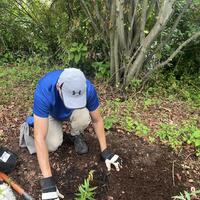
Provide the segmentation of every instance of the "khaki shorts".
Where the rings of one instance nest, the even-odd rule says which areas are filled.
[[[47,146],[49,151],[52,152],[52,151],[56,151],[58,147],[62,144],[63,140],[62,121],[59,121],[54,118],[51,116],[49,116],[49,122],[48,131],[46,139]],[[70,117],[71,129],[71,135],[78,135],[84,131],[84,129],[86,129],[91,121],[90,115],[88,109],[84,108],[82,109],[77,109],[73,111]]]

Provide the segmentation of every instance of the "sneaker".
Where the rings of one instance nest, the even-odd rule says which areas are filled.
[[[88,147],[85,141],[85,140],[81,134],[79,135],[73,136],[69,134],[66,134],[66,136],[65,141],[70,144],[73,144],[75,148],[75,150],[78,154],[82,155],[80,154],[84,154],[88,153]]]
[[[74,138],[74,142],[75,150],[78,154],[82,155],[80,154],[84,154],[88,153],[88,147],[82,135],[75,135],[77,136],[73,136]]]

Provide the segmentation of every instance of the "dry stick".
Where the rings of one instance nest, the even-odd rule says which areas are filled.
[[[131,43],[133,35],[134,25],[136,17],[137,6],[138,4],[138,0],[133,1],[132,5],[130,6],[134,6],[134,7],[133,11],[132,9],[130,9],[129,18],[131,18],[130,23],[130,31],[128,33],[128,42],[129,40],[128,45],[131,46]]]
[[[161,42],[151,54],[150,52],[150,54],[147,58],[145,62],[145,63],[149,63],[148,62],[152,57],[157,52],[163,48],[164,44],[168,44],[167,43],[170,39],[171,38],[174,31],[177,27],[184,14],[192,2],[192,0],[187,0],[187,2],[183,8],[180,14],[176,19],[170,31],[170,35],[169,33],[168,36],[164,39],[165,40]]]
[[[96,25],[96,24],[93,18],[91,13],[88,8],[85,1],[83,0],[81,0],[81,2],[83,6],[85,14],[88,16],[91,21],[93,27],[97,33],[100,33],[100,31]]]
[[[145,32],[145,27],[147,19],[147,14],[148,0],[143,0],[143,3],[142,12],[140,26],[140,44],[142,44],[145,38],[145,34],[144,30]]]
[[[183,47],[184,47],[193,40],[199,37],[200,35],[200,31],[196,33],[195,34],[180,45],[172,54],[167,60],[157,65],[155,68],[158,68],[166,65],[170,62],[171,62],[174,57],[180,52]]]
[[[104,37],[107,39],[109,38],[109,33],[107,28],[105,24],[105,20],[100,13],[100,8],[99,10],[98,2],[96,1],[93,2],[95,3],[94,6],[96,13],[97,18],[100,22],[100,25],[103,30]]]
[[[81,0],[81,4],[83,5],[83,11],[85,12],[86,16],[88,16],[92,24],[92,26],[97,33],[102,34],[102,32],[96,24],[94,18],[91,13],[87,5],[86,4],[85,0]],[[103,37],[103,40],[106,45],[107,43],[106,38]]]
[[[184,47],[193,40],[199,37],[200,35],[200,31],[196,33],[191,37],[182,43],[171,55],[167,60],[161,63],[160,63],[154,67],[154,69],[148,72],[144,78],[143,81],[144,79],[144,85],[148,80],[150,76],[151,76],[154,71],[166,65],[170,62],[172,61],[172,60],[182,49]]]
[[[173,10],[173,5],[175,0],[167,1],[169,0],[164,0],[162,4],[161,9],[158,15],[157,20],[150,32],[146,37],[143,43],[143,46],[139,54],[130,69],[127,75],[127,77],[126,84],[128,85],[133,77],[137,74],[142,67],[145,59],[145,53],[146,51],[152,43],[154,41],[155,41],[161,31],[166,25]]]
[[[118,14],[116,16],[116,30],[117,28],[118,36],[119,40],[120,48],[127,49],[126,41],[125,36],[124,20],[123,5],[124,7],[124,0],[117,0],[116,3],[116,10]]]
[[[175,182],[174,173],[174,165],[175,161],[173,161],[172,166],[172,176],[173,186],[175,186]]]

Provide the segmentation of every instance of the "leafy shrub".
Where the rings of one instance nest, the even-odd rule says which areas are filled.
[[[196,155],[199,156],[200,154],[200,130],[196,125],[197,122],[196,119],[191,119],[189,120],[184,122],[179,126],[177,125],[161,124],[159,129],[156,133],[156,136],[160,138],[163,141],[167,141],[173,149],[177,149],[176,148],[181,146],[184,143],[191,144],[195,147],[196,151]]]
[[[93,61],[92,66],[95,70],[96,74],[96,78],[108,78],[110,76],[109,67],[109,63],[107,62],[102,61],[100,62],[94,62]]]
[[[118,122],[118,120],[117,116],[113,115],[107,117],[105,117],[104,122],[104,126],[107,130],[111,128],[112,128],[113,125]]]

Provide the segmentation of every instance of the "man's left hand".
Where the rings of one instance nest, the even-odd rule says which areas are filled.
[[[102,153],[101,151],[101,156],[102,158],[105,162],[106,166],[109,172],[111,169],[111,165],[114,165],[117,171],[120,171],[120,168],[122,168],[122,159],[116,154],[115,154],[110,150],[106,148]]]

